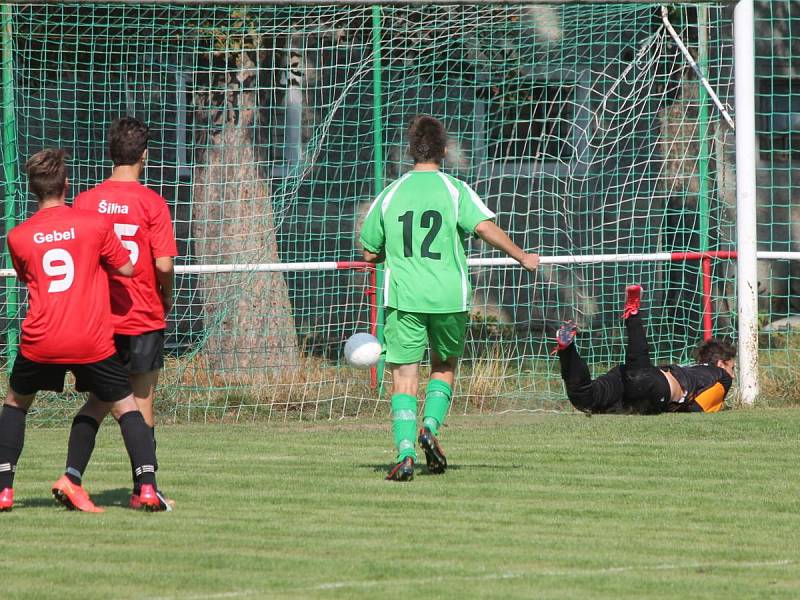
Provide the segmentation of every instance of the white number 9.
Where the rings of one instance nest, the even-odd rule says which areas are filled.
[[[47,251],[42,257],[43,267],[46,274],[51,277],[61,277],[60,279],[52,280],[49,285],[48,292],[63,292],[70,288],[74,279],[74,263],[72,258],[68,251],[64,249],[55,248]]]

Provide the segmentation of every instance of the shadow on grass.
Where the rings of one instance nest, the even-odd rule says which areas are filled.
[[[90,497],[95,504],[101,507],[118,506],[127,507],[131,492],[131,488],[117,488],[91,493]],[[15,508],[35,508],[48,507],[65,508],[50,495],[31,498],[19,499],[15,500]]]
[[[131,487],[125,488],[117,488],[93,492],[91,494],[91,498],[95,504],[102,507],[117,506],[126,507],[127,509],[131,493]]]
[[[32,498],[20,499],[19,498],[15,499],[14,505],[14,509],[21,508],[39,508],[46,507],[63,508],[63,506],[50,495]]]
[[[473,464],[468,463],[466,464],[448,464],[447,471],[457,471],[465,469],[494,470],[521,469],[525,465],[491,464],[481,464],[477,463]],[[359,468],[371,469],[374,472],[388,472],[392,465],[386,464],[359,464]],[[415,464],[415,476],[428,476],[433,474],[428,473],[423,462]]]
[[[389,464],[382,464],[378,465],[374,464],[360,464],[358,467],[372,470],[374,472],[379,472],[384,473],[388,472],[393,465]],[[415,476],[426,476],[430,475],[423,464],[416,463],[415,466]],[[457,465],[448,465],[448,470],[458,470],[463,467]]]

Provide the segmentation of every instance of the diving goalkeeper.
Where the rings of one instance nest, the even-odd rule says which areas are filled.
[[[625,362],[593,380],[588,367],[579,354],[573,342],[577,329],[575,322],[567,321],[559,329],[556,335],[557,349],[562,375],[569,400],[578,410],[591,414],[657,414],[667,412],[716,412],[723,409],[725,397],[732,384],[736,351],[732,344],[718,339],[710,339],[702,343],[696,351],[698,364],[690,366],[667,365],[653,367],[640,308],[641,286],[633,285],[626,288],[626,302],[623,314],[628,336]]]

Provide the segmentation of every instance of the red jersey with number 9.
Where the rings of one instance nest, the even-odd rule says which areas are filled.
[[[165,200],[158,194],[138,182],[107,180],[94,188],[78,195],[74,202],[74,207],[99,213],[109,218],[124,247],[129,250],[134,269],[134,276],[128,279],[114,274],[110,278],[111,308],[115,332],[119,334],[136,335],[165,328],[165,313],[155,273],[154,259],[160,257],[173,257],[178,254],[168,207]]]
[[[20,352],[30,360],[43,363],[65,363],[86,364],[100,361],[114,354],[113,329],[108,294],[108,277],[105,269],[114,270],[125,265],[129,259],[127,251],[122,247],[109,222],[95,214],[62,205],[43,209],[8,233],[7,242],[13,264],[19,278],[28,288],[28,311],[22,326]]]

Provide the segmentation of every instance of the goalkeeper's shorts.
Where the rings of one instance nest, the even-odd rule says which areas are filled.
[[[469,317],[469,312],[443,313],[425,313],[409,312],[387,307],[385,317],[384,343],[385,361],[394,364],[409,364],[421,361],[429,344],[431,351],[436,353],[442,360],[453,357],[460,357],[464,350],[467,324]]]

